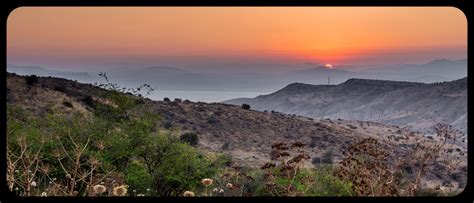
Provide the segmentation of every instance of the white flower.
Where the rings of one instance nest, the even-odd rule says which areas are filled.
[[[142,194],[137,194],[138,197],[144,197],[146,195]]]
[[[211,185],[212,185],[213,181],[212,179],[206,178],[202,180],[202,184],[206,186],[207,187]]]
[[[221,189],[220,188],[219,193],[224,193],[224,191],[225,190]]]
[[[151,190],[148,188],[145,190],[148,192]]]
[[[113,188],[113,190],[112,194],[115,196],[125,196],[127,193],[127,187],[125,185],[121,185],[123,186],[120,186]]]
[[[46,192],[42,192],[40,196],[43,197],[47,197],[47,193]]]
[[[233,184],[229,183],[228,184],[227,182],[226,187],[230,189],[233,188]]]
[[[30,185],[32,186],[30,187],[36,187],[37,185],[36,181],[32,181]]]
[[[215,188],[211,191],[217,193],[219,191],[217,190],[219,189]]]
[[[18,173],[19,173],[19,170],[16,170],[13,172]]]
[[[105,192],[106,191],[106,187],[103,185],[97,185],[93,186],[93,189],[94,193],[99,194],[101,194]]]
[[[185,191],[183,195],[183,196],[188,197],[194,197],[195,195],[195,193],[191,191]]]

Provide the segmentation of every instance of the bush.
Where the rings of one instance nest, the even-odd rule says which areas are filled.
[[[62,104],[67,107],[72,108],[73,108],[73,104],[72,103],[68,101],[64,101]]]
[[[332,150],[327,150],[322,156],[321,161],[322,163],[327,164],[332,164],[333,162],[332,157],[333,159],[333,154]]]
[[[225,142],[222,147],[222,150],[228,150],[230,146],[230,142]]]
[[[321,158],[319,157],[313,157],[312,160],[312,164],[316,166],[317,165],[321,163]]]
[[[231,166],[233,162],[232,155],[228,154],[224,154],[224,155],[218,157],[217,161],[216,162],[217,166],[223,165],[224,166],[230,167]]]
[[[357,129],[357,127],[349,124],[347,126],[352,129]]]
[[[204,178],[213,177],[217,170],[217,168],[212,161],[202,154],[198,149],[182,143],[174,137],[169,135],[160,135],[156,136],[150,136],[147,142],[143,144],[144,148],[140,155],[149,169],[150,169],[149,173],[153,178],[153,184],[157,195],[162,196],[176,196],[181,195],[186,190],[196,191],[197,187],[202,185],[200,181]]]
[[[28,75],[30,76],[26,76],[25,79],[27,85],[32,86],[38,83],[38,77],[35,75]]]
[[[207,119],[207,123],[212,124],[214,124],[218,122],[218,119],[214,117],[210,117]]]
[[[165,102],[169,102],[172,101],[168,98],[166,97],[162,100]]]
[[[172,127],[172,123],[170,122],[165,122],[163,125],[164,128],[166,129],[170,129]]]
[[[251,108],[250,105],[246,104],[242,104],[241,108],[247,110],[249,110]]]
[[[187,143],[192,146],[196,146],[198,144],[199,140],[198,135],[195,133],[187,132],[189,133],[185,133],[180,136],[180,140],[183,142]]]
[[[63,85],[57,85],[52,88],[56,91],[57,91],[61,92],[66,93],[67,90],[65,86]]]
[[[86,96],[82,99],[81,100],[83,103],[90,107],[94,108],[95,105],[93,104],[95,104],[93,99],[92,96],[88,95]]]
[[[146,193],[147,189],[151,189],[153,185],[153,178],[147,171],[145,165],[137,161],[134,161],[126,168],[125,173],[125,180],[128,185],[129,185],[131,191],[132,190],[136,190],[138,194],[139,193],[143,193],[142,194]]]

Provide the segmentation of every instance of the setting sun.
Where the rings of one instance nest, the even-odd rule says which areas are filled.
[[[325,67],[331,69],[333,69],[333,66],[330,64],[325,64]]]

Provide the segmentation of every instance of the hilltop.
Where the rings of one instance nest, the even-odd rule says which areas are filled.
[[[363,79],[350,79],[338,85],[313,85],[298,83],[291,84],[273,93],[252,98],[242,98],[224,101],[224,103],[239,105],[245,103],[260,111],[271,110],[313,118],[324,118],[378,122],[384,124],[410,128],[414,131],[418,131],[430,133],[433,126],[437,123],[447,123],[466,134],[467,130],[467,77],[456,81],[429,84],[421,83]]]

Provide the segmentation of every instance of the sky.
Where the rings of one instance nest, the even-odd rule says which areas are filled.
[[[7,22],[7,63],[19,65],[35,65],[67,70],[86,70],[132,66],[164,65],[199,70],[224,71],[247,70],[254,71],[284,71],[309,64],[332,64],[336,66],[352,65],[425,63],[438,58],[459,59],[467,58],[467,22],[463,12],[453,7],[21,7],[14,10],[10,15]]]

